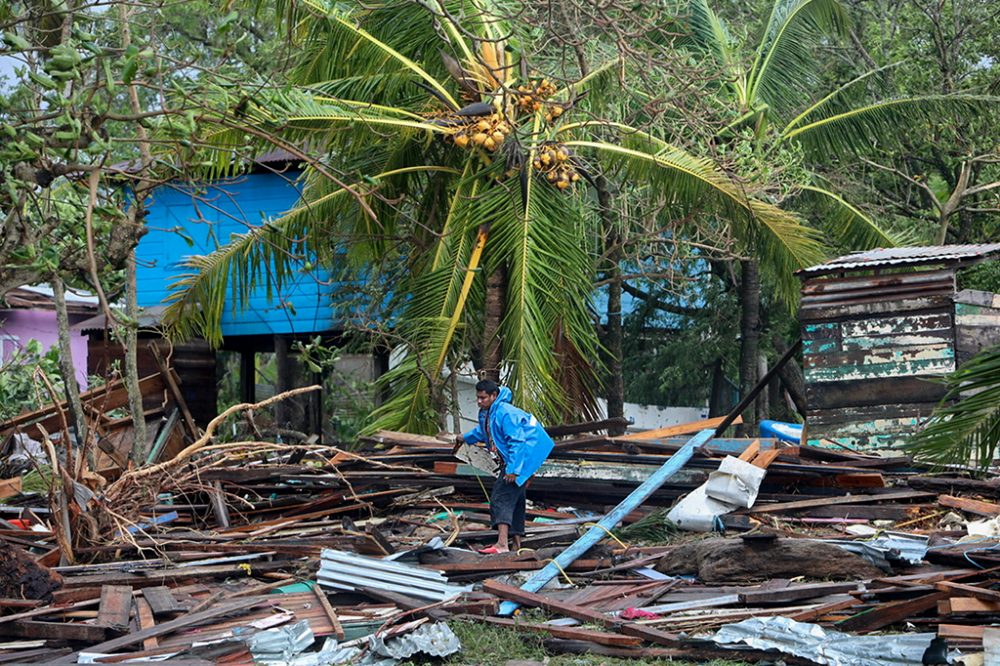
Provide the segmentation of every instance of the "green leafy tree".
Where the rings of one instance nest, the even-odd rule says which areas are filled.
[[[219,147],[242,147],[247,133],[293,152],[307,162],[305,204],[190,265],[197,271],[182,280],[168,315],[182,334],[199,332],[217,343],[219,318],[231,287],[244,303],[252,286],[291,275],[305,257],[318,256],[323,262],[346,261],[368,275],[382,267],[397,269],[391,288],[402,306],[391,334],[406,356],[383,380],[392,396],[376,413],[371,426],[426,432],[438,430],[443,403],[442,368],[463,361],[472,349],[488,373],[500,374],[520,404],[546,418],[565,418],[588,402],[571,389],[588,387],[598,346],[587,308],[596,267],[596,209],[587,184],[601,171],[647,187],[646,193],[677,218],[700,210],[725,218],[747,243],[760,242],[782,257],[786,267],[798,267],[821,256],[816,236],[795,215],[747,195],[743,187],[714,165],[654,135],[600,116],[600,101],[614,96],[615,75],[612,66],[596,67],[582,79],[555,84],[530,68],[518,28],[471,2],[376,2],[350,9],[317,1],[278,3],[302,57],[293,75],[298,87],[256,90],[252,96],[239,89],[221,89],[215,115],[204,119],[217,128],[212,138]],[[231,165],[231,154],[220,150],[217,163],[220,173]]]
[[[8,420],[24,411],[36,409],[52,401],[44,384],[36,378],[35,372],[43,372],[49,378],[56,390],[62,390],[62,381],[59,375],[59,349],[53,346],[46,351],[37,340],[31,339],[7,358],[0,367],[0,420]]]
[[[889,231],[845,197],[845,192],[826,180],[820,169],[840,161],[862,165],[859,156],[891,141],[901,127],[921,127],[921,122],[938,114],[975,106],[973,98],[948,95],[893,95],[879,98],[884,67],[851,76],[844,84],[824,86],[823,46],[850,36],[850,20],[841,0],[773,0],[756,38],[739,39],[706,0],[689,1],[689,46],[720,68],[718,96],[728,108],[728,119],[712,141],[722,157],[742,179],[750,193],[786,209],[807,212],[837,250],[895,246],[902,237]],[[787,260],[779,253],[736,247],[741,256],[739,283],[741,311],[740,389],[745,395],[756,383],[761,329],[761,280],[787,296],[798,288]]]

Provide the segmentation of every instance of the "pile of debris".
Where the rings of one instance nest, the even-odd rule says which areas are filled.
[[[692,660],[781,658],[788,664],[916,664],[936,650],[955,657],[982,654],[988,664],[1000,659],[1000,517],[1000,485],[960,470],[935,476],[909,459],[785,444],[776,440],[714,437],[721,418],[613,438],[599,432],[616,424],[601,422],[552,430],[563,438],[530,485],[527,533],[520,552],[487,556],[475,550],[496,538],[488,514],[489,477],[470,456],[456,460],[451,444],[436,438],[381,431],[350,450],[315,443],[217,442],[213,432],[225,417],[264,405],[242,405],[226,412],[205,430],[179,435],[171,451],[135,469],[123,463],[104,485],[93,485],[67,471],[82,455],[61,449],[51,462],[61,466],[49,493],[14,493],[0,509],[0,636],[0,663],[115,663],[169,656],[172,663],[394,663],[420,653],[443,658],[462,649],[445,620],[486,623],[544,635],[550,652],[589,652],[632,658],[674,657]],[[37,415],[0,428],[12,437],[49,416]],[[552,620],[524,621],[518,607],[542,608]]]

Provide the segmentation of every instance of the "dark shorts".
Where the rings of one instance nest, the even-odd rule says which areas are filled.
[[[509,524],[509,535],[525,535],[525,529],[526,487],[506,481],[501,477],[494,482],[490,498],[491,522],[494,530],[498,524]]]

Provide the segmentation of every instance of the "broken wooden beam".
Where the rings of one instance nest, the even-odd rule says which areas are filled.
[[[650,642],[666,645],[674,645],[681,639],[677,636],[642,624],[627,622],[588,608],[556,600],[519,588],[504,584],[494,580],[486,580],[483,585],[483,589],[506,600],[538,608],[588,622],[611,628],[624,634],[637,637]]]

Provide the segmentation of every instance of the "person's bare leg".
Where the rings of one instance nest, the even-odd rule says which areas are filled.
[[[509,524],[499,523],[498,522],[497,527],[498,534],[496,546],[497,550],[501,552],[509,552],[508,543]]]
[[[521,546],[521,535],[516,534],[512,536],[514,552],[519,551]]]

